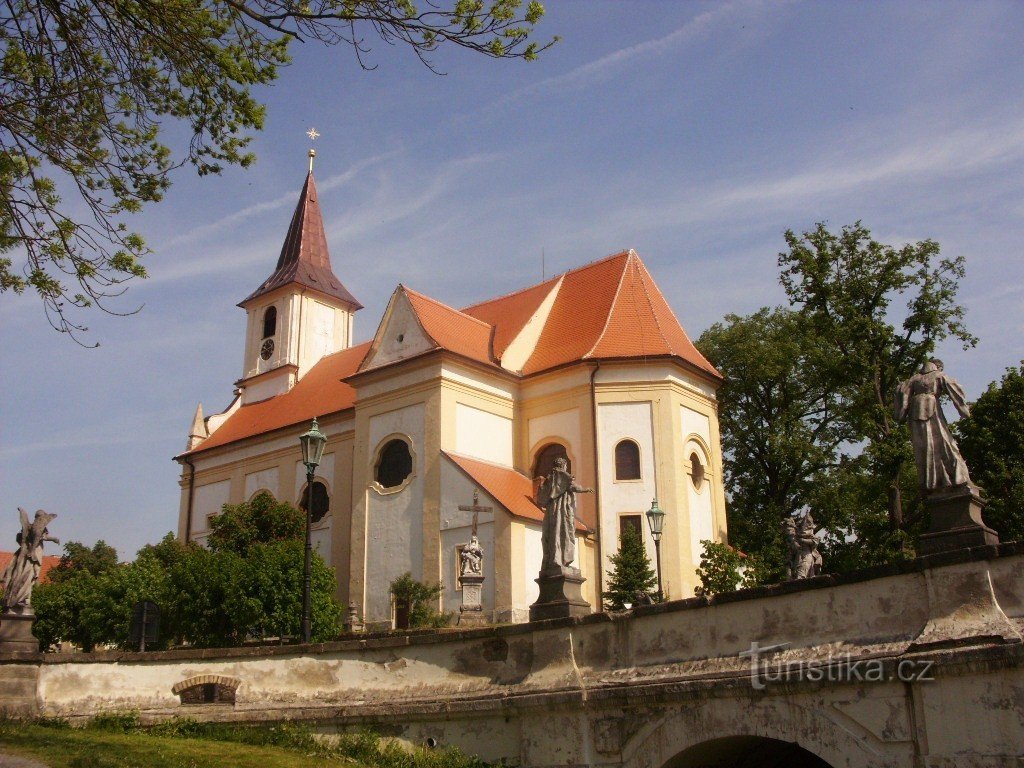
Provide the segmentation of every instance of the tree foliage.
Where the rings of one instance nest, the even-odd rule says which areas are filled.
[[[414,579],[409,571],[390,582],[389,590],[397,604],[408,607],[409,628],[441,627],[449,625],[452,617],[452,612],[441,612],[437,610],[437,602],[444,588],[442,583],[428,584]]]
[[[304,554],[302,514],[287,504],[279,504],[268,494],[260,494],[248,503],[224,506],[223,524],[214,526],[210,549],[179,542],[169,533],[158,544],[142,547],[133,563],[114,564],[94,573],[83,566],[54,582],[37,586],[33,599],[37,615],[34,631],[44,650],[65,640],[88,651],[104,645],[130,649],[130,627],[133,604],[149,599],[161,608],[161,646],[182,642],[199,647],[233,646],[253,639],[298,637],[301,624]],[[341,610],[334,598],[336,582],[333,570],[314,552],[311,565],[311,603],[312,637],[317,642],[336,637]],[[70,542],[71,551],[76,553],[93,551]]]
[[[609,574],[607,589],[603,595],[605,606],[608,610],[624,610],[627,604],[636,604],[641,595],[649,595],[657,590],[657,576],[647,555],[641,535],[633,526],[627,526],[621,531],[618,551],[609,558],[613,566]]]
[[[702,594],[709,595],[735,591],[740,587],[753,586],[758,580],[749,558],[727,544],[708,540],[701,540],[702,552],[700,564],[697,570],[697,574],[701,581]]]
[[[216,173],[228,165],[249,165],[255,157],[247,151],[253,132],[262,127],[265,111],[251,89],[272,82],[288,59],[288,43],[296,39],[351,46],[364,68],[368,35],[408,46],[429,65],[428,55],[444,42],[492,57],[533,59],[545,46],[529,39],[544,10],[538,2],[461,0],[418,8],[409,0],[319,0],[313,4],[283,0],[11,0],[0,11],[3,56],[0,60],[0,292],[33,290],[41,297],[50,324],[73,335],[85,329],[70,310],[96,305],[109,311],[107,300],[123,292],[125,281],[145,276],[143,238],[128,229],[127,217],[165,195],[173,167],[190,164],[201,174]],[[174,150],[165,142],[168,131],[181,127],[188,139],[183,149]]]
[[[792,309],[763,309],[747,317],[730,316],[703,334],[696,344],[727,378],[719,393],[731,540],[760,560],[758,579],[775,580],[783,575],[785,552],[780,530],[781,520],[802,509],[809,509],[826,534],[821,546],[830,570],[840,571],[906,556],[923,522],[908,432],[891,417],[896,386],[915,372],[942,340],[953,339],[968,347],[977,341],[968,333],[956,294],[965,271],[963,258],[943,258],[938,244],[930,239],[896,248],[875,241],[860,221],[833,234],[823,223],[802,234],[784,233],[788,250],[779,254],[780,281],[792,305]]]
[[[81,571],[85,571],[95,576],[100,575],[118,564],[118,555],[116,549],[108,545],[102,540],[98,540],[91,549],[78,541],[70,541],[65,544],[63,553],[58,564],[48,572],[47,577],[50,582],[60,582],[73,577]]]
[[[983,514],[984,521],[998,533],[1003,541],[1024,541],[1024,361],[1019,368],[1010,367],[999,382],[993,382],[971,407],[971,417],[960,420],[955,426],[962,454],[968,464],[973,481],[984,489],[988,503]]]

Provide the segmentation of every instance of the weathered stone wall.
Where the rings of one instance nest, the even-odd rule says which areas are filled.
[[[488,759],[529,766],[579,765],[688,766],[686,751],[714,738],[759,737],[797,743],[834,766],[1017,766],[1024,741],[1024,549],[1005,545],[958,552],[871,571],[635,609],[634,613],[469,631],[381,636],[311,646],[131,654],[47,655],[0,663],[0,682],[13,670],[38,669],[37,706],[44,714],[79,717],[110,709],[138,709],[151,721],[176,715],[235,721],[303,719],[326,732],[372,724],[412,742],[452,743]],[[198,680],[234,686],[235,704],[182,705],[178,693]],[[752,680],[749,651],[757,642],[765,673]],[[931,679],[899,679],[903,671]]]

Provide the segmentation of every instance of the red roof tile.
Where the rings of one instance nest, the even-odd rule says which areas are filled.
[[[324,357],[303,376],[290,391],[266,400],[241,406],[205,440],[192,450],[181,455],[189,455],[289,426],[303,424],[315,417],[321,417],[353,407],[356,395],[355,390],[340,379],[355,373],[369,348],[369,341]]]
[[[238,305],[244,307],[249,301],[283,286],[296,283],[342,300],[356,309],[363,308],[333,272],[314,179],[311,171],[307,177],[294,213],[274,272],[258,288]]]
[[[544,510],[534,502],[533,482],[525,475],[513,469],[492,463],[470,458],[446,451],[441,452],[454,463],[509,512],[514,516],[536,522],[543,522]],[[584,533],[589,529],[581,522],[577,520],[577,530]]]
[[[492,327],[488,323],[403,286],[399,286],[405,293],[425,332],[439,347],[477,361],[492,365],[496,365],[491,352],[491,343]]]
[[[513,341],[550,293],[560,279],[556,277],[537,285],[526,288],[511,294],[486,301],[464,309],[465,313],[480,319],[494,327],[494,355],[500,359],[509,345]]]
[[[40,582],[47,581],[48,572],[60,562],[61,558],[59,555],[44,555],[40,572]],[[6,552],[0,551],[0,573],[6,568],[14,556],[14,552]]]

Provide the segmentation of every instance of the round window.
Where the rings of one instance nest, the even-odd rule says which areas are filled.
[[[412,474],[412,456],[408,443],[401,439],[392,439],[385,444],[380,452],[374,473],[375,480],[383,488],[388,489],[400,486]]]
[[[700,491],[704,482],[705,474],[705,469],[700,459],[696,453],[692,453],[690,457],[691,471],[690,476],[695,490]]]

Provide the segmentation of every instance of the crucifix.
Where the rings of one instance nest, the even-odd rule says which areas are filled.
[[[476,536],[478,532],[479,513],[483,512],[488,513],[493,511],[493,508],[489,506],[481,506],[479,503],[479,489],[474,489],[473,496],[473,505],[461,505],[458,507],[459,511],[473,512],[472,525],[472,535]]]
[[[482,585],[485,580],[483,562],[484,554],[478,538],[479,513],[490,513],[493,508],[479,504],[479,489],[475,488],[473,494],[473,505],[459,505],[458,510],[473,513],[470,542],[458,546],[459,573],[458,581],[462,591],[462,604],[459,611],[460,615],[459,626],[476,626],[486,623],[482,602]]]

